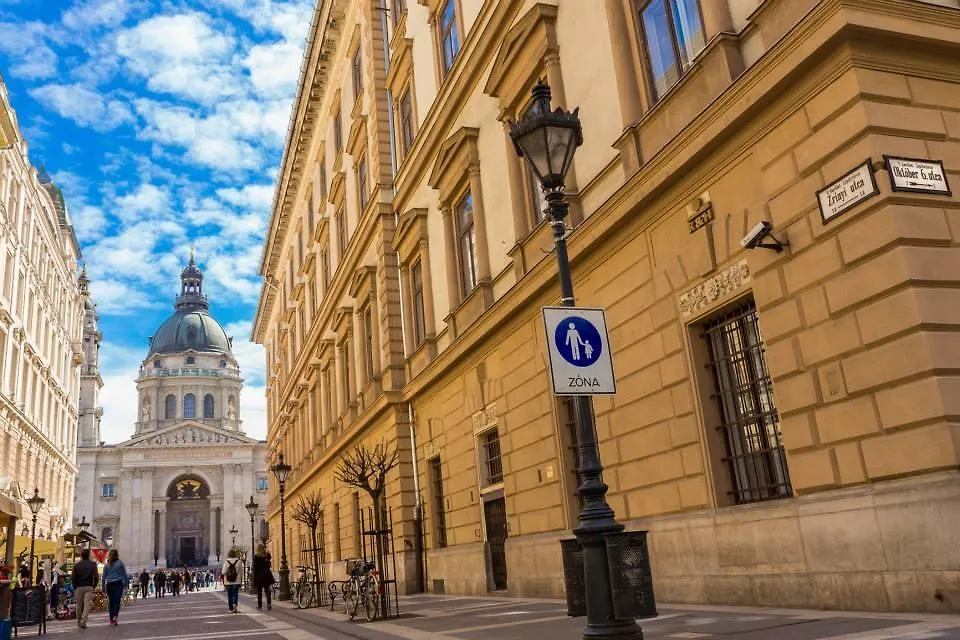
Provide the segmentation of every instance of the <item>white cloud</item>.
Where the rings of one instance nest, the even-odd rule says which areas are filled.
[[[98,28],[112,28],[121,24],[132,12],[140,7],[143,3],[133,0],[83,0],[75,4],[63,12],[61,20],[63,26],[74,31],[87,31]]]
[[[109,372],[103,375],[104,386],[100,394],[100,402],[104,410],[104,417],[101,424],[101,439],[109,443],[115,443],[127,440],[133,435],[135,423],[137,419],[137,396],[135,380],[138,376],[139,366],[147,354],[147,345],[145,341],[142,348],[124,345],[109,339],[101,343],[100,358],[101,371]],[[90,283],[100,311],[104,312],[93,283]]]
[[[249,210],[270,210],[273,204],[274,188],[272,184],[249,184],[239,188],[226,188],[218,189],[216,193],[222,200],[230,204]]]
[[[12,22],[0,22],[0,51],[12,57],[11,74],[30,80],[49,78],[57,74],[59,57],[47,43],[48,26],[39,22],[16,23]]]
[[[142,184],[134,191],[116,199],[117,213],[122,219],[133,220],[147,216],[155,216],[168,213],[170,208],[170,198],[167,192],[152,184]]]
[[[255,91],[260,95],[271,97],[285,97],[291,95],[295,92],[300,65],[295,62],[300,60],[302,55],[302,48],[298,45],[288,42],[282,42],[271,44],[255,45],[249,51],[243,64],[248,70]]]
[[[107,221],[103,211],[98,207],[89,205],[85,205],[75,210],[71,208],[71,219],[73,223],[74,229],[81,243],[91,242],[103,237],[106,230]]]
[[[121,124],[134,122],[133,115],[125,102],[116,99],[104,97],[97,92],[83,85],[49,84],[29,90],[29,94],[45,106],[52,109],[65,118],[70,119],[83,126],[90,127],[98,131],[107,131],[115,128]]]
[[[90,283],[91,294],[101,314],[105,313],[122,316],[131,315],[145,308],[158,307],[157,303],[146,290],[132,286],[117,280],[108,280],[95,274]],[[96,266],[99,262],[91,256],[88,260],[88,268]]]

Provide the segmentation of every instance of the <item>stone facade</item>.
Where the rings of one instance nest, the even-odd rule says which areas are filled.
[[[557,105],[580,108],[585,140],[567,180],[570,254],[578,303],[605,308],[618,383],[616,396],[594,398],[596,424],[611,506],[629,527],[649,530],[656,594],[663,601],[892,610],[959,610],[960,587],[953,518],[960,505],[956,414],[959,306],[960,202],[956,194],[894,191],[884,156],[941,160],[949,183],[960,182],[960,7],[951,0],[783,0],[683,3],[685,10],[662,24],[685,35],[674,67],[664,67],[645,45],[659,4],[616,0],[557,3],[422,0],[393,3],[393,17],[382,22],[374,2],[324,2],[315,20],[262,266],[266,278],[253,334],[267,348],[269,447],[295,465],[287,497],[318,488],[326,499],[323,550],[332,567],[358,550],[355,511],[370,505],[332,477],[338,457],[357,442],[391,441],[402,454],[388,487],[404,588],[474,594],[500,588],[517,595],[561,596],[563,587],[559,543],[576,523],[576,422],[565,399],[551,396],[540,307],[558,303],[559,289],[539,194],[512,148],[504,123],[522,115],[537,77],[547,78]],[[866,162],[877,192],[834,218],[821,213],[817,193]],[[770,222],[785,250],[744,249],[740,241],[761,219]],[[414,524],[424,513],[422,568]]]
[[[81,255],[63,195],[42,167],[39,171],[29,163],[27,144],[23,138],[4,83],[0,77],[0,511],[11,517],[32,517],[24,501],[37,490],[46,501],[37,520],[38,537],[57,539],[71,523],[76,462],[76,443],[81,399],[81,375],[85,375],[83,333],[85,302],[92,306],[78,272]],[[21,536],[16,520],[1,523],[11,535]],[[19,545],[17,551],[29,545],[29,540]]]

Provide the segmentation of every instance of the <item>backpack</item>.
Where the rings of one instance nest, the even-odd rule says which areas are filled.
[[[228,582],[236,582],[238,578],[238,574],[236,566],[236,562],[231,562],[227,561],[227,568],[225,573],[225,577]]]

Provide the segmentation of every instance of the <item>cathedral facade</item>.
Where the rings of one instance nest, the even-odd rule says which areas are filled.
[[[137,376],[138,418],[131,439],[111,446],[100,441],[99,420],[80,424],[75,518],[86,517],[99,539],[118,549],[130,567],[214,566],[221,563],[232,545],[251,548],[253,528],[246,504],[261,505],[253,517],[256,524],[261,518],[259,511],[266,508],[269,476],[265,461],[265,444],[243,434],[239,405],[243,382],[232,349],[232,340],[209,312],[208,300],[203,291],[203,275],[192,257],[181,275],[181,290],[175,301],[175,310],[150,339],[150,348]],[[99,342],[95,313],[89,309],[85,329]],[[96,396],[102,383],[98,382],[85,391]]]

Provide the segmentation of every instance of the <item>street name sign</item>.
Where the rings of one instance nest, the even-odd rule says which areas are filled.
[[[554,395],[611,395],[616,393],[616,383],[603,308],[561,307],[542,307],[553,391]]]
[[[870,159],[817,192],[818,203],[824,225],[858,204],[880,193],[872,167]]]
[[[892,189],[896,191],[935,194],[950,196],[951,192],[942,161],[898,157],[885,155],[884,159],[891,182]]]

